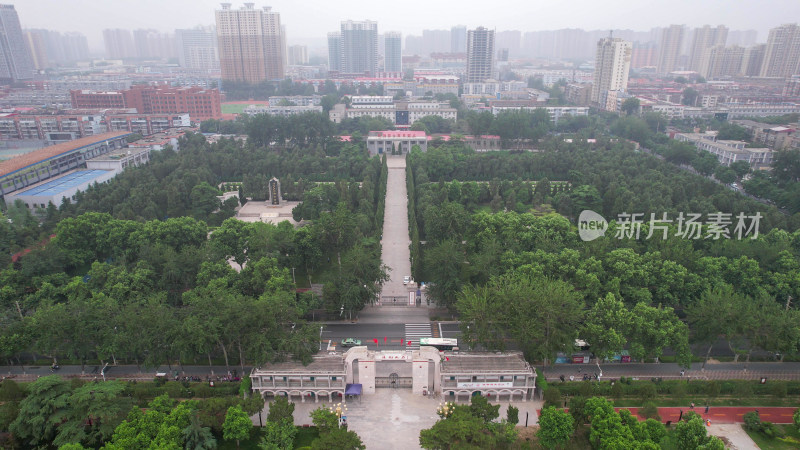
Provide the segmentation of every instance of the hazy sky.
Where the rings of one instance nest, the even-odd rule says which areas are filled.
[[[755,29],[759,31],[759,41],[765,41],[769,27],[800,20],[800,0],[545,0],[408,0],[398,1],[376,0],[272,0],[268,2],[254,2],[256,7],[269,6],[281,14],[281,21],[286,26],[290,44],[312,38],[323,39],[328,31],[338,30],[340,20],[374,20],[378,22],[379,32],[397,30],[405,34],[420,34],[422,29],[449,29],[451,25],[484,26],[501,30],[535,31],[564,28],[645,30],[674,23],[694,26],[723,24],[734,30]],[[101,30],[107,28],[153,28],[164,31],[214,23],[214,10],[219,8],[220,2],[209,0],[0,0],[0,3],[15,4],[23,28],[43,28],[61,31],[80,31],[88,36],[92,49],[102,49]],[[244,2],[232,2],[234,9],[242,6]]]

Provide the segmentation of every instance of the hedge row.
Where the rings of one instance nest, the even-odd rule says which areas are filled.
[[[682,396],[687,395],[704,395],[712,397],[720,395],[734,395],[738,397],[763,396],[771,395],[776,397],[795,396],[800,395],[800,381],[768,381],[763,384],[756,380],[739,380],[717,381],[695,380],[644,380],[634,381],[624,378],[620,380],[596,382],[583,381],[575,382],[550,382],[548,386],[557,387],[562,395],[602,396],[619,398],[625,396],[635,396],[646,398],[662,395]]]
[[[186,399],[191,398],[234,397],[240,394],[240,382],[215,382],[215,386],[211,387],[208,382],[198,382],[154,381],[142,382],[130,381],[121,395],[133,397],[138,403],[144,403],[158,396],[165,394],[172,398]],[[12,380],[4,380],[0,385],[0,401],[19,400],[27,396],[27,387],[29,383],[18,383]],[[72,379],[71,384],[74,389],[87,382],[78,379]]]

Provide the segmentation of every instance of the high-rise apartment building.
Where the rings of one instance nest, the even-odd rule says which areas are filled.
[[[758,35],[757,30],[732,30],[728,32],[727,45],[736,45],[744,47],[749,47],[755,45],[757,41]]]
[[[743,55],[741,74],[745,76],[757,77],[760,75],[761,67],[763,66],[764,56],[766,52],[766,44],[759,44],[746,48]]]
[[[328,44],[328,70],[331,71],[341,72],[342,47],[341,36],[341,32],[330,32],[327,34]]]
[[[466,26],[459,25],[451,28],[450,33],[451,33],[450,40],[451,48],[450,53],[466,53],[466,46],[467,30]]]
[[[36,70],[43,70],[52,67],[48,55],[47,42],[47,38],[43,30],[25,30],[24,35],[30,51],[34,66]]]
[[[0,79],[15,81],[29,79],[33,78],[35,70],[32,56],[28,45],[22,31],[18,15],[13,5],[8,5],[0,4]]]
[[[130,30],[120,29],[105,29],[103,32],[103,37],[105,49],[105,57],[111,59],[123,59],[136,58],[137,56],[132,35]]]
[[[770,30],[763,62],[760,74],[761,77],[789,77],[800,72],[800,26],[797,24],[786,24]]]
[[[367,20],[365,21],[345,21],[341,22],[341,72],[346,73],[355,74],[366,73],[373,74],[377,73],[378,67],[378,37],[377,22]]]
[[[707,49],[699,70],[700,75],[709,79],[718,79],[724,77],[732,77],[740,74],[745,51],[744,47],[736,46],[726,47],[722,45],[718,45]]]
[[[664,74],[680,69],[679,62],[685,31],[684,25],[671,25],[667,28],[663,29],[660,43],[659,44],[659,53],[657,67],[658,72]]]
[[[446,53],[450,51],[451,47],[451,30],[422,30],[422,46],[423,44],[422,54],[442,53]]]
[[[247,82],[254,84],[266,80],[282,79],[285,75],[284,64],[284,44],[281,34],[280,14],[272,11],[270,6],[255,10],[253,3],[245,3],[243,7],[237,10],[231,9],[231,3],[221,3],[222,9],[215,11],[221,74],[222,79]]]
[[[632,53],[632,43],[619,38],[609,37],[598,40],[596,52],[594,78],[591,97],[592,103],[605,107],[606,99],[609,91],[625,91],[627,87]]]
[[[288,47],[288,65],[305,65],[309,63],[308,55],[307,46],[303,45],[293,45]]]
[[[728,28],[722,25],[713,28],[708,25],[706,25],[701,28],[695,28],[689,55],[689,61],[688,70],[699,71],[705,62],[706,52],[711,48],[715,46],[725,46],[728,35]]]
[[[514,57],[520,55],[522,39],[522,33],[517,30],[508,30],[497,32],[495,36],[495,44],[497,48],[508,49],[508,56]]]
[[[176,43],[178,48],[178,54],[179,64],[183,67],[189,69],[203,71],[215,70],[219,69],[219,59],[216,32],[212,27],[197,27],[193,29],[179,29],[175,30]]]
[[[167,59],[177,57],[177,52],[174,35],[168,33],[164,33],[151,29],[138,29],[133,31],[133,37],[137,58],[150,58]]]
[[[647,42],[643,43],[635,42],[633,44],[631,60],[631,67],[635,69],[646,67],[651,67],[656,65],[657,57],[657,47],[654,42]]]
[[[400,32],[386,32],[384,35],[384,72],[402,72],[402,36]]]
[[[467,35],[467,53],[466,76],[464,82],[469,83],[479,83],[494,78],[495,32],[483,27],[479,27],[473,30],[468,30]]]

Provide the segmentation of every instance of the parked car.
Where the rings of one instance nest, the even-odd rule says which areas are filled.
[[[408,285],[411,281],[411,277],[409,276],[405,276],[403,279],[403,283],[404,285]]]
[[[344,347],[348,347],[359,346],[361,345],[361,340],[353,338],[346,338],[341,341],[341,345]]]

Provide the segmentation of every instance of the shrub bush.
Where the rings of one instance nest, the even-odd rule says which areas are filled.
[[[507,411],[507,422],[512,424],[514,425],[518,424],[519,420],[519,409],[513,406],[509,405]]]
[[[687,391],[686,384],[682,382],[678,382],[670,385],[670,394],[674,397],[680,399],[685,397]]]
[[[652,382],[647,383],[643,383],[638,386],[637,393],[643,402],[650,400],[656,397],[657,392],[656,387]]]
[[[751,431],[761,431],[761,422],[759,413],[756,411],[750,411],[752,412],[745,413],[743,417],[744,423],[744,428]]]
[[[587,397],[592,397],[593,395],[593,383],[589,382],[582,382],[579,388],[578,389],[578,393],[580,396]]]
[[[709,381],[706,385],[706,392],[705,392],[709,397],[713,398],[717,397],[720,393],[720,384],[715,381]]]
[[[615,384],[611,387],[611,396],[616,399],[618,399],[622,397],[623,393],[623,387],[621,382],[617,383],[613,383]]]
[[[544,392],[544,403],[543,408],[548,406],[552,406],[557,408],[561,407],[561,392],[557,387],[553,386],[549,386]]]
[[[761,431],[767,436],[773,438],[782,438],[786,436],[782,429],[775,425],[773,422],[761,422]]]
[[[660,415],[659,415],[657,406],[652,402],[645,402],[639,410],[639,415],[646,419],[653,419],[661,421]]]
[[[784,398],[788,395],[788,391],[786,383],[782,382],[773,382],[770,388],[770,393],[777,398]]]

